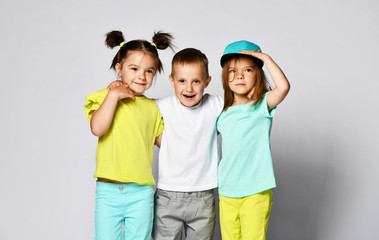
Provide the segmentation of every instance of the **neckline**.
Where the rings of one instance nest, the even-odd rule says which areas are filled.
[[[194,106],[188,107],[183,105],[180,101],[176,96],[173,96],[175,99],[178,105],[183,109],[190,111],[197,110],[202,105],[203,101],[203,99],[204,95],[203,95],[200,100],[198,104]]]

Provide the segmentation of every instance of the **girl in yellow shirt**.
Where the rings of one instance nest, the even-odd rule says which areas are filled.
[[[150,88],[156,72],[162,71],[162,64],[159,58],[157,49],[165,49],[171,46],[172,35],[159,32],[154,34],[152,43],[144,40],[133,40],[125,43],[122,32],[112,31],[106,35],[106,45],[111,48],[119,46],[120,48],[113,60],[111,66],[121,78],[122,84],[110,90],[102,89],[86,97],[85,113],[90,123],[92,133],[99,137],[96,155],[96,171],[94,175],[97,179],[95,215],[95,240],[110,239],[122,239],[122,224],[124,224],[124,239],[150,239],[152,227],[154,202],[154,191],[152,187],[155,183],[152,174],[153,144],[160,145],[160,138],[164,128],[163,121],[158,108],[154,101],[143,96],[144,91]]]

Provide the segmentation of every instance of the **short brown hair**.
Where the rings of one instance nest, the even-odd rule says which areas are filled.
[[[172,60],[172,65],[171,76],[175,75],[174,74],[174,67],[177,65],[182,64],[199,64],[202,69],[203,69],[206,76],[207,77],[209,76],[208,65],[208,60],[205,54],[200,51],[200,50],[192,48],[185,48],[175,54]]]
[[[256,105],[262,98],[264,94],[265,93],[269,91],[271,89],[269,84],[267,80],[266,79],[263,69],[256,64],[252,59],[248,58],[252,63],[254,71],[256,71],[257,75],[255,85],[254,84],[255,89],[254,93],[252,97],[253,102],[252,106]],[[234,94],[230,88],[229,85],[229,69],[231,64],[236,62],[237,61],[241,58],[246,57],[242,55],[243,56],[238,56],[231,58],[226,62],[224,63],[222,73],[222,80],[224,92],[224,104],[223,111],[227,110],[230,106],[232,106],[234,99]]]

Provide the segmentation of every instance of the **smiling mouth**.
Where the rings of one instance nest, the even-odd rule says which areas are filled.
[[[182,95],[187,99],[193,99],[195,96],[196,95]]]
[[[144,86],[146,84],[142,83],[134,83],[141,86]]]

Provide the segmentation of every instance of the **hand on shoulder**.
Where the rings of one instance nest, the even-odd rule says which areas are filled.
[[[116,87],[112,86],[111,90],[107,90],[109,91],[108,94],[109,94],[116,97],[120,100],[120,99],[131,98],[134,100],[136,100],[133,92],[126,84],[117,84],[117,86]]]

